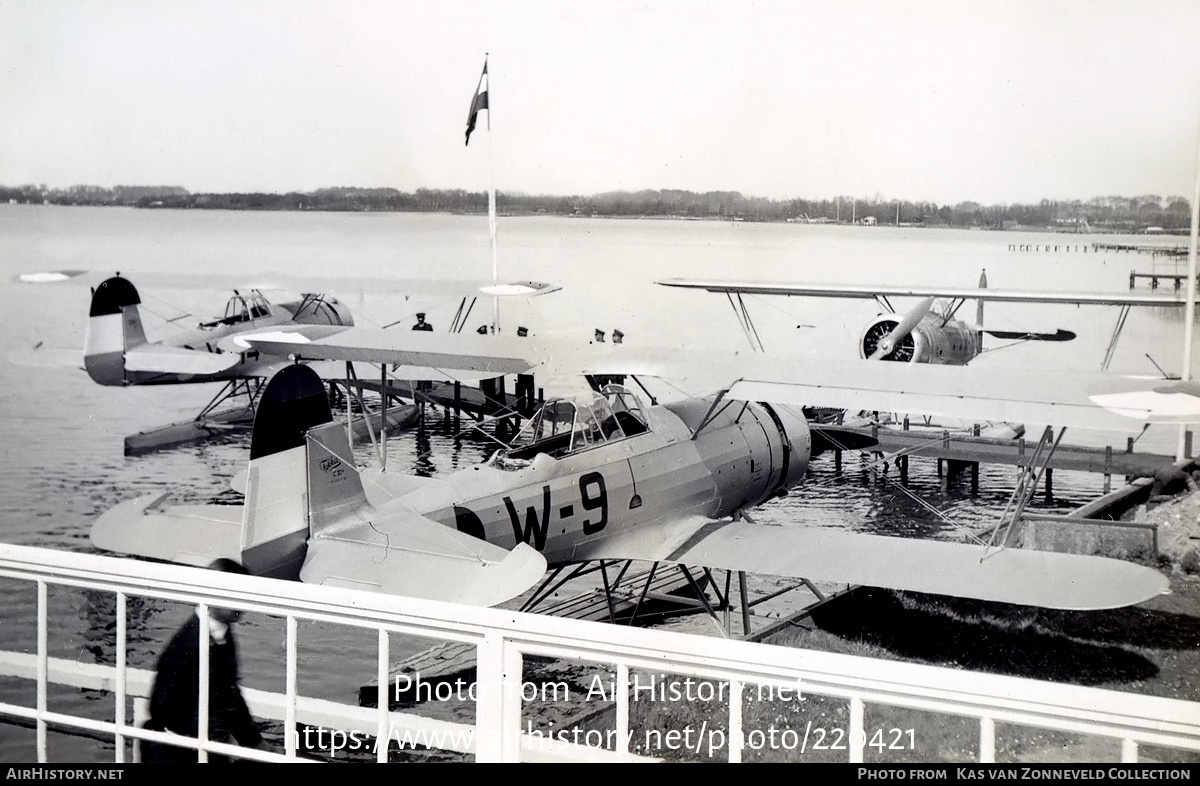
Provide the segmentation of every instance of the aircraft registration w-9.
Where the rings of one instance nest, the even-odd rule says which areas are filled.
[[[964,369],[855,362],[870,372],[826,388],[837,369],[775,364],[775,377],[761,376],[763,355],[721,363],[708,356],[707,371],[743,369],[715,394],[662,405],[645,403],[623,386],[546,402],[509,445],[482,464],[436,479],[389,475],[381,493],[370,495],[351,459],[344,427],[332,423],[321,380],[302,364],[282,370],[265,389],[255,425],[244,506],[165,506],[165,495],[130,500],[104,514],[93,527],[92,542],[102,549],[193,564],[206,564],[218,556],[238,559],[256,573],[428,598],[493,605],[521,593],[540,578],[545,566],[599,559],[635,559],[890,588],[1054,608],[1099,609],[1135,604],[1165,591],[1168,581],[1151,568],[1097,557],[867,535],[816,528],[759,526],[746,515],[753,507],[800,485],[812,455],[821,448],[795,404],[835,405],[857,388],[896,409],[906,389],[928,406],[1000,420],[1036,411],[1059,424],[1139,430],[1140,422],[1110,412],[1076,388],[1064,389],[1056,408],[1047,413],[1044,388],[1028,390],[1014,402],[998,401],[984,380]],[[270,352],[303,358],[523,372],[653,373],[697,367],[696,359],[677,351],[652,356],[619,348],[575,347],[498,337],[401,334],[356,329],[321,340],[265,341]],[[928,370],[960,373],[949,389],[944,378],[922,379]],[[1123,380],[1125,391],[1147,386],[1144,380]]]

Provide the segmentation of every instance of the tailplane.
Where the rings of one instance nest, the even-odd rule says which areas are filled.
[[[86,333],[83,362],[90,377],[99,384],[113,386],[126,384],[125,353],[129,350],[147,343],[139,312],[140,297],[133,284],[118,275],[105,280],[93,291]]]
[[[312,521],[328,521],[336,513],[351,506],[344,501],[351,498],[365,502],[343,430],[339,446],[328,401],[322,380],[309,367],[295,364],[278,372],[264,389],[256,413],[246,485],[241,548],[242,563],[253,573],[296,579],[305,556]],[[314,433],[321,430],[322,446],[309,447]],[[332,450],[327,452],[323,444],[331,444]],[[320,430],[325,423],[333,427]]]

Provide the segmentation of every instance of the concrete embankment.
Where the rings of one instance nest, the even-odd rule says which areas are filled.
[[[1190,574],[1200,574],[1200,491],[1190,490],[1151,507],[1142,517],[1143,522],[1157,525],[1157,542],[1160,562],[1164,565],[1170,565],[1174,570]]]

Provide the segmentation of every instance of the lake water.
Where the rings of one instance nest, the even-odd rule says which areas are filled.
[[[6,542],[89,552],[88,529],[96,514],[134,495],[170,490],[177,502],[237,501],[227,482],[246,462],[245,437],[126,459],[121,446],[126,434],[193,417],[216,391],[214,386],[118,389],[95,386],[78,367],[90,292],[77,285],[27,286],[11,281],[18,272],[74,268],[125,272],[170,271],[227,274],[231,288],[267,271],[342,277],[487,278],[492,270],[486,218],[481,216],[187,211],[0,205],[0,327],[4,331],[0,407],[0,520]],[[687,275],[826,282],[974,285],[985,268],[992,288],[1126,292],[1130,270],[1152,268],[1148,255],[1080,252],[1078,248],[1097,242],[1144,242],[1146,238],[730,222],[526,217],[499,219],[500,278],[552,281],[564,287],[559,294],[501,305],[501,322],[506,328],[590,336],[594,328],[623,331],[627,343],[745,351],[747,342],[723,297],[654,286],[657,279]],[[940,537],[994,521],[1010,495],[1016,470],[983,467],[978,495],[964,485],[942,488],[932,462],[913,460],[907,492],[849,456],[839,476],[827,456],[816,461],[808,483],[759,511],[764,521]],[[1073,344],[1030,344],[987,351],[975,365],[1099,370],[1118,309],[989,304],[985,322],[991,328],[1048,331],[1063,327],[1079,334]],[[873,301],[749,298],[750,309],[765,345],[820,356],[854,356],[862,327],[879,311]],[[301,689],[308,695],[347,700],[374,675],[374,641],[302,628]],[[51,645],[54,656],[112,663],[111,599],[79,593],[55,593]],[[1112,372],[1155,374],[1154,362],[1177,374],[1182,355],[1182,314],[1148,309],[1132,312],[1111,366]],[[437,427],[392,438],[388,465],[431,475],[480,460],[491,450],[484,441],[457,440]],[[183,325],[222,311],[227,291],[140,289],[151,339],[170,335],[170,319],[188,313]],[[424,311],[438,330],[448,326],[458,303],[426,297],[357,292],[345,296],[360,324],[384,325]],[[241,631],[244,683],[281,691],[281,622],[249,619]],[[150,668],[163,644],[190,611],[184,607],[147,602],[131,612],[131,665]],[[34,650],[32,591],[0,581],[0,624],[8,648]],[[1076,506],[1101,492],[1099,476],[1056,473],[1054,509]],[[112,760],[104,744],[51,735],[51,760]],[[32,731],[0,725],[0,760],[27,761],[33,757]],[[74,691],[51,691],[51,707],[88,708],[103,718],[112,699]],[[1175,430],[1155,429],[1140,438],[1138,449],[1174,453]],[[0,698],[30,702],[29,686],[0,680]],[[1060,244],[1060,252],[1011,252],[1017,244]],[[1102,436],[1068,434],[1068,439],[1103,445]]]

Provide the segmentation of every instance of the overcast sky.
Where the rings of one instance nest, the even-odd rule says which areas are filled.
[[[1197,0],[881,1],[684,2],[592,0],[273,2],[265,0],[0,0],[0,184],[169,184],[195,191],[302,191],[337,185],[487,189],[487,126],[464,148],[465,117],[485,58],[490,52],[493,170],[497,190],[577,195],[647,188],[730,190],[771,198],[853,196],[993,203],[1112,195],[1191,195],[1200,122],[1200,4]]]

